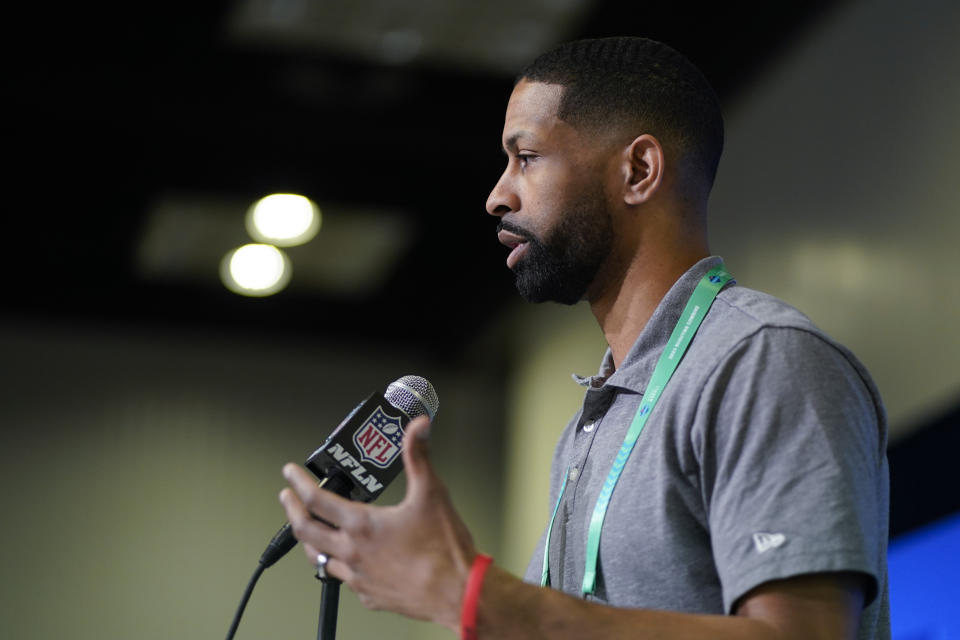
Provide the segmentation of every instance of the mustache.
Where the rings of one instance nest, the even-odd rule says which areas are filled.
[[[529,241],[536,241],[536,237],[529,231],[509,221],[500,220],[497,225],[497,233],[502,230],[512,233]]]

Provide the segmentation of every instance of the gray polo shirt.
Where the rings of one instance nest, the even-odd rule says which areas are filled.
[[[797,310],[766,294],[731,284],[719,294],[650,417],[624,469],[610,502],[601,536],[596,591],[590,599],[615,606],[706,613],[731,613],[737,600],[754,587],[771,580],[818,572],[853,571],[869,576],[868,604],[861,619],[860,638],[890,638],[886,559],[888,516],[888,481],[885,415],[878,392],[865,369],[850,352],[830,339]],[[597,376],[577,379],[586,389],[583,406],[564,431],[556,448],[551,475],[551,510],[557,501],[564,474],[568,480],[550,540],[550,586],[578,596],[584,571],[587,532],[594,505],[658,359],[692,291],[703,275],[721,261],[710,257],[693,266],[668,292],[617,371],[608,350]],[[526,580],[540,583],[545,532],[528,568]]]

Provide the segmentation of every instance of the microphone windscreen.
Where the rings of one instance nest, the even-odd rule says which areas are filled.
[[[425,414],[432,420],[435,416],[439,404],[436,392],[432,384],[424,378],[416,375],[406,375],[389,384],[383,396],[388,402],[402,411],[411,419]]]

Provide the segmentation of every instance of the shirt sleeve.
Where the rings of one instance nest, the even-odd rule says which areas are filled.
[[[866,605],[874,599],[882,582],[888,518],[888,482],[885,451],[885,422],[882,405],[866,373],[850,354],[811,331],[792,328],[764,328],[734,346],[710,373],[699,402],[691,438],[701,464],[701,484],[717,571],[721,581],[725,611],[732,613],[737,600],[753,588],[768,581],[812,573],[850,571],[867,576]]]

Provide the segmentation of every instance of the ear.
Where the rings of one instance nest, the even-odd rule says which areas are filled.
[[[628,204],[635,205],[648,202],[658,190],[662,182],[665,168],[665,161],[663,148],[660,142],[653,136],[649,134],[643,134],[634,139],[625,151],[623,168],[625,177],[624,186],[624,201]]]

